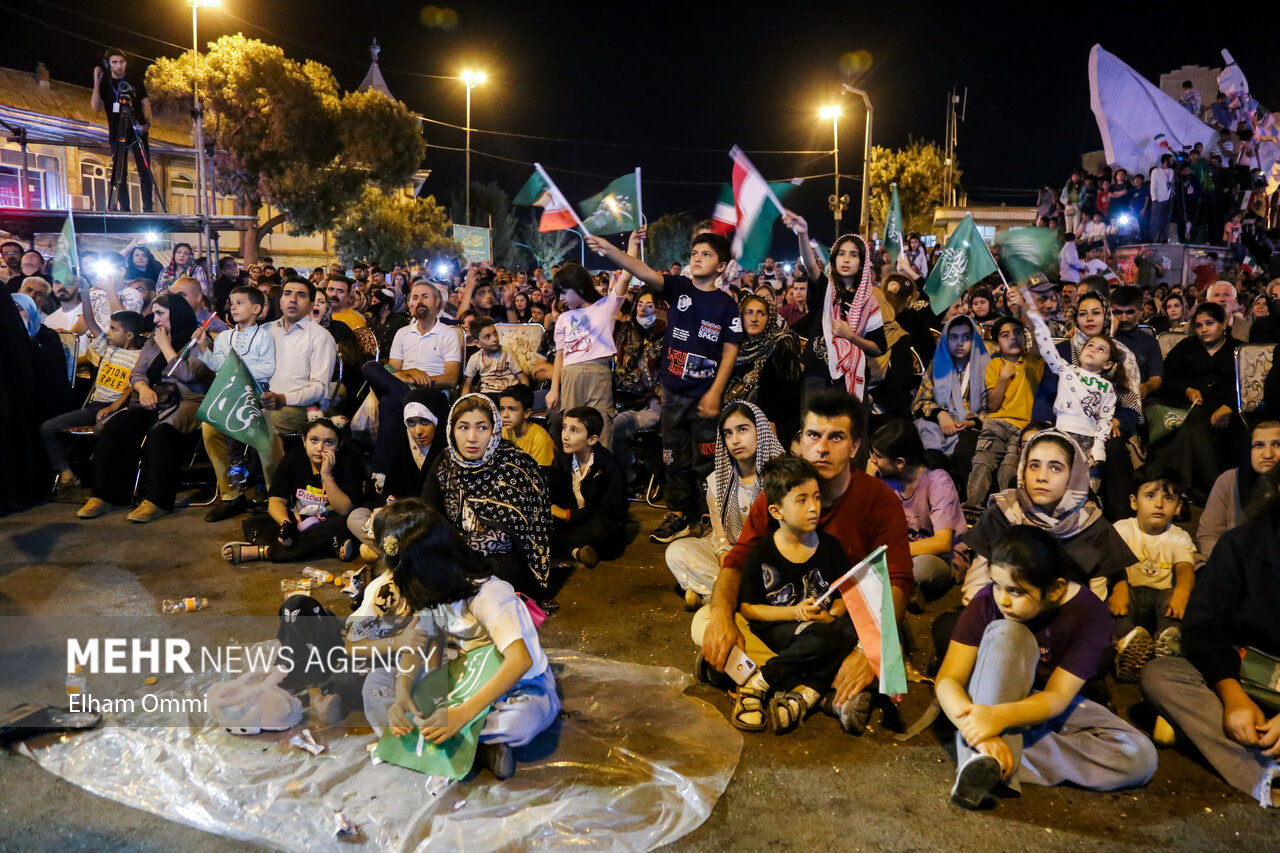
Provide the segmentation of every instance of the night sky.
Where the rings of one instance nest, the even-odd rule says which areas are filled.
[[[1265,40],[1266,27],[1243,28],[1235,6],[1232,26],[1213,26],[1203,8],[1184,19],[1174,7],[1021,3],[1002,9],[981,4],[857,3],[774,4],[766,15],[756,3],[478,3],[452,6],[459,20],[453,29],[430,28],[421,21],[424,4],[387,0],[223,0],[223,8],[200,10],[201,42],[235,31],[282,45],[290,56],[329,64],[343,87],[356,87],[368,68],[371,37],[382,45],[381,66],[392,94],[426,117],[461,125],[465,116],[463,84],[420,75],[455,75],[466,67],[484,69],[490,80],[473,92],[473,127],[581,140],[573,143],[473,134],[472,179],[497,182],[513,195],[532,169],[475,152],[543,163],[572,201],[602,189],[607,179],[643,166],[645,213],[652,219],[668,211],[708,216],[717,188],[729,175],[728,149],[831,149],[831,124],[818,118],[818,107],[837,100],[842,81],[867,89],[876,108],[874,142],[902,146],[910,137],[942,140],[947,93],[953,84],[968,85],[968,109],[957,152],[971,200],[1029,203],[1038,184],[1061,183],[1081,152],[1102,147],[1089,105],[1086,64],[1089,47],[1097,41],[1151,79],[1182,64],[1220,66],[1219,48],[1230,48],[1262,104],[1280,109],[1280,68]],[[0,0],[7,22],[3,65],[27,70],[44,60],[55,78],[88,84],[99,45],[112,44],[130,53],[130,73],[141,72],[145,56],[174,55],[191,44],[190,7],[182,0],[116,0],[112,2]],[[831,155],[757,154],[752,159],[770,180],[832,172]],[[860,176],[864,111],[846,97],[840,137],[842,175]],[[433,170],[425,190],[444,200],[463,177],[463,153],[429,149],[425,166]],[[791,200],[828,241],[830,176],[809,181]],[[839,58],[857,50],[871,53],[871,70],[846,77]],[[462,148],[463,132],[429,125],[428,143]],[[1235,42],[1192,38],[1215,30],[1237,34]],[[842,181],[842,191],[858,199],[858,185]]]

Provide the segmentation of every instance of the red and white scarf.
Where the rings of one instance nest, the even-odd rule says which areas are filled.
[[[843,376],[847,390],[860,399],[864,398],[866,387],[865,353],[848,340],[834,335],[832,318],[839,309],[839,299],[833,266],[828,265],[827,273],[828,283],[824,302],[822,329],[827,349],[830,375],[833,380]],[[884,326],[878,301],[873,293],[873,275],[864,240],[854,233],[839,238],[833,246],[833,257],[836,246],[846,239],[852,239],[859,247],[861,254],[860,278],[854,297],[844,319],[857,335],[861,336]]]

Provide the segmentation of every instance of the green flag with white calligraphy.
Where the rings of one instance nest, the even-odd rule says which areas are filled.
[[[261,389],[235,350],[230,350],[197,412],[197,417],[213,426],[225,435],[252,447],[262,454],[269,453],[271,445],[271,430],[260,404]]]
[[[637,230],[640,224],[638,172],[631,172],[610,183],[604,190],[579,204],[578,208],[586,228],[596,235],[608,235]]]
[[[957,301],[964,291],[998,269],[991,252],[983,240],[971,216],[967,214],[946,243],[926,281],[924,290],[935,314],[942,314]]]
[[[891,265],[896,266],[898,259],[904,248],[903,222],[897,186],[895,182],[891,187],[891,196],[884,229],[883,243]]]

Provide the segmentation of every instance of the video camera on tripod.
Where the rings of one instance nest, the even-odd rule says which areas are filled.
[[[109,184],[107,210],[117,208],[121,193],[129,194],[127,164],[132,148],[140,158],[140,167],[146,170],[153,191],[162,211],[167,212],[162,193],[155,191],[155,180],[150,161],[148,147],[143,143],[146,132],[138,121],[136,113],[137,89],[124,77],[111,79],[109,63],[105,57],[102,63],[115,99],[110,109],[117,117],[113,142],[111,179]],[[149,200],[144,200],[144,208],[149,209]]]

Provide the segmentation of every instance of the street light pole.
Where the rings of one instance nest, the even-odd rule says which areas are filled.
[[[830,118],[833,123],[834,185],[834,193],[829,199],[829,204],[833,212],[835,231],[835,237],[839,238],[841,231],[842,211],[848,203],[848,197],[840,195],[839,148],[838,122],[841,111],[840,107],[834,105],[821,108],[820,116],[825,119]]]
[[[471,130],[471,91],[475,86],[485,82],[486,76],[483,72],[473,72],[468,70],[461,73],[460,77],[466,88],[466,111],[465,132],[466,136],[465,149],[465,220],[467,225],[471,224],[470,148]]]
[[[859,95],[863,101],[867,112],[864,145],[864,156],[862,184],[861,216],[860,227],[862,235],[869,238],[870,228],[869,197],[869,178],[873,123],[873,108],[867,92],[844,83],[845,92]]]

